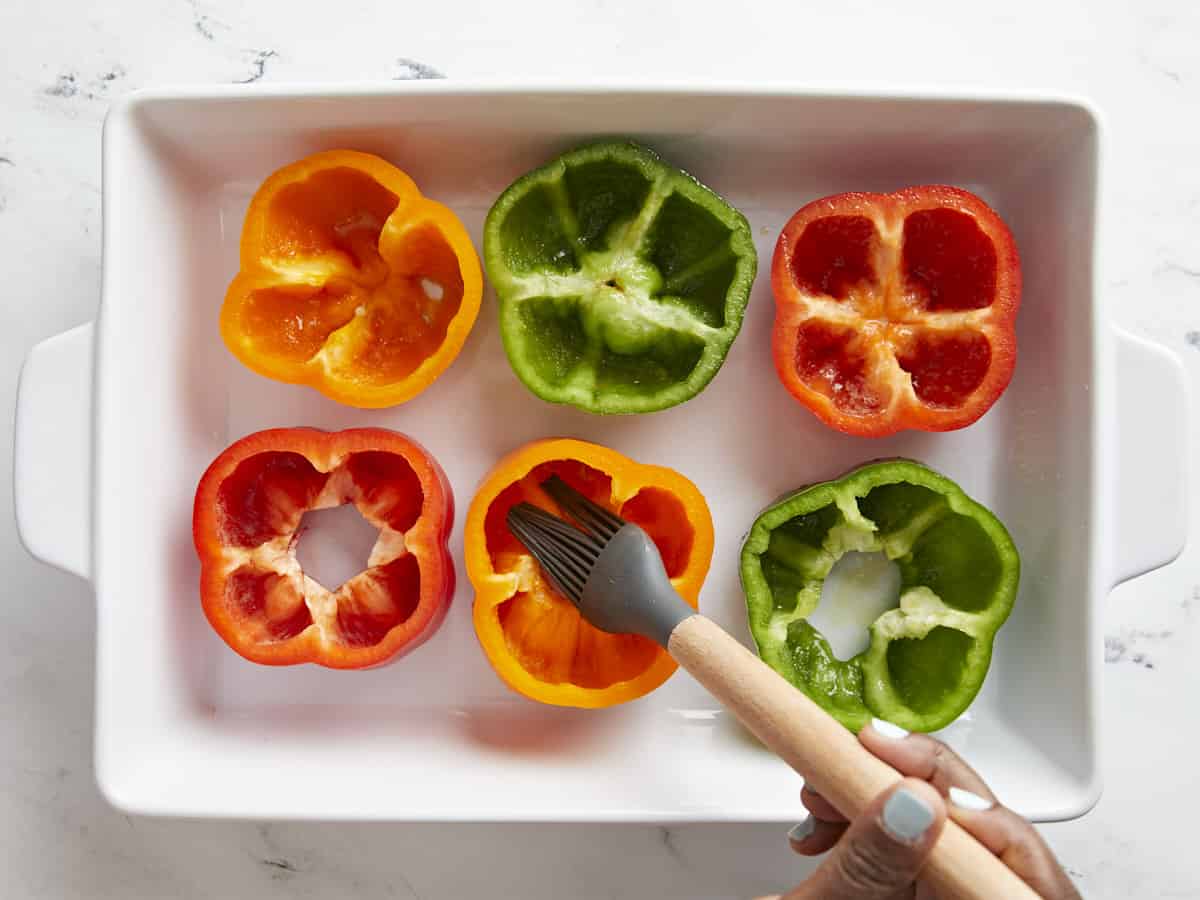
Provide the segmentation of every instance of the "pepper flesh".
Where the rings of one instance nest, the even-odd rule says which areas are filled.
[[[489,277],[499,297],[501,334],[512,369],[535,395],[552,402],[570,404],[593,413],[641,413],[676,405],[699,393],[715,376],[740,328],[758,260],[747,219],[698,181],[634,143],[597,143],[571,151],[515,181],[492,206],[484,228],[484,257]]]
[[[385,407],[405,402],[429,386],[456,358],[477,316],[482,292],[482,276],[477,255],[464,226],[446,206],[424,197],[406,174],[379,157],[354,151],[336,150],[315,154],[278,170],[263,183],[252,200],[242,230],[239,271],[227,291],[221,314],[221,333],[228,348],[244,365],[271,379],[310,386],[339,402],[356,407]]]
[[[1010,383],[1016,359],[1015,319],[1020,302],[1021,274],[1017,248],[1005,223],[979,197],[954,187],[925,185],[890,194],[846,193],[808,203],[792,217],[779,237],[772,265],[772,284],[776,302],[773,353],[778,375],[787,389],[823,422],[841,431],[862,436],[885,436],[904,429],[947,431],[970,425],[989,409]]]
[[[201,564],[201,605],[212,627],[232,649],[253,662],[276,666],[310,662],[332,668],[354,669],[380,665],[418,646],[439,627],[454,590],[454,568],[446,545],[454,513],[451,488],[437,462],[414,441],[396,432],[367,428],[330,433],[306,428],[264,430],[235,442],[213,461],[199,483],[194,503],[193,538]],[[367,521],[381,530],[365,569],[332,592],[305,574],[294,554],[298,528],[305,511],[336,506],[352,502]]]
[[[465,528],[466,571],[475,591],[473,617],[476,634],[492,667],[509,687],[527,697],[547,704],[588,708],[605,707],[635,699],[657,688],[677,669],[674,661],[654,643],[639,635],[606,633],[587,623],[569,600],[550,587],[533,558],[509,531],[505,518],[511,506],[524,500],[561,516],[557,506],[540,485],[554,473],[576,489],[647,531],[660,551],[673,587],[694,608],[714,550],[712,522],[705,500],[693,483],[671,469],[639,464],[608,448],[569,438],[533,442],[504,457],[484,479],[468,511]]]
[[[874,715],[912,731],[935,731],[950,723],[966,709],[981,687],[990,664],[993,637],[1011,612],[1019,581],[1019,556],[1003,524],[950,480],[915,462],[895,461],[865,465],[841,479],[804,488],[766,509],[755,522],[742,549],[741,574],[751,631],[763,660],[852,730],[858,731]],[[901,585],[898,607],[884,612],[870,627],[870,645],[861,653],[845,661],[836,659],[827,640],[807,620],[821,601],[822,585],[837,560],[849,551],[881,552],[900,567]]]

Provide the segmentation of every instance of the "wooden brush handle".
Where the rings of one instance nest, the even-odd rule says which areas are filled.
[[[704,686],[753,733],[843,813],[852,818],[860,814],[874,798],[903,777],[896,770],[869,752],[849,731],[711,620],[694,614],[680,622],[671,633],[667,648],[672,657]],[[1036,900],[1038,895],[1005,865],[952,820],[948,820],[922,872],[942,896],[975,900]]]

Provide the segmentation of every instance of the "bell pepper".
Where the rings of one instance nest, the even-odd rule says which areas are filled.
[[[228,348],[245,366],[271,379],[310,386],[336,401],[356,407],[387,407],[407,401],[429,386],[456,358],[477,316],[483,287],[478,258],[464,226],[447,207],[424,197],[406,174],[379,157],[350,150],[320,152],[278,170],[261,185],[250,203],[241,235],[240,270],[228,288],[220,318],[221,333]]]
[[[1020,565],[1017,550],[1002,523],[948,479],[913,461],[891,461],[865,465],[841,479],[803,488],[766,509],[753,524],[742,550],[740,570],[752,635],[763,660],[855,732],[874,715],[912,731],[934,731],[950,723],[966,709],[982,685],[990,663],[994,636],[1010,613],[1018,587]],[[807,620],[822,601],[822,587],[834,564],[848,551],[880,552],[899,566],[901,587],[897,608],[887,610],[871,624],[868,649],[847,660],[837,660],[824,636]]]
[[[1021,273],[1017,249],[1007,225],[979,197],[951,186],[924,186],[887,194],[849,193],[824,198],[804,206],[789,220],[778,240],[771,269],[776,306],[772,353],[780,380],[795,397],[825,423],[850,435],[883,436],[905,429],[948,431],[972,424],[990,408],[1009,384],[1016,361],[1015,320],[1020,300]]]
[[[308,428],[264,430],[236,441],[213,461],[199,483],[194,503],[193,536],[201,564],[201,607],[214,630],[235,651],[250,661],[273,666],[309,662],[332,668],[355,669],[379,665],[415,648],[432,634],[443,620],[454,588],[454,568],[446,545],[453,518],[453,495],[440,466],[417,442],[395,432],[367,427],[331,433]],[[295,555],[297,533],[304,512],[351,503],[380,533],[365,570],[331,591],[304,573]]]
[[[540,398],[597,413],[640,413],[666,408],[695,396],[714,378],[739,330],[758,262],[750,228],[744,216],[691,176],[666,164],[654,153],[630,142],[597,143],[568,152],[510,184],[490,210],[484,228],[484,261],[499,300],[501,336],[510,364],[523,383]]]
[[[571,602],[551,587],[533,558],[509,530],[505,519],[511,506],[524,500],[561,516],[557,506],[540,486],[554,473],[585,495],[645,529],[658,547],[672,585],[695,608],[713,551],[713,524],[704,498],[691,482],[671,469],[639,464],[608,448],[572,439],[536,440],[508,455],[485,477],[469,509],[465,527],[466,571],[475,591],[473,617],[476,634],[492,667],[508,686],[523,695],[546,704],[590,708],[611,706],[643,696],[663,683],[677,668],[673,660],[649,639],[633,634],[609,634],[590,625]]]

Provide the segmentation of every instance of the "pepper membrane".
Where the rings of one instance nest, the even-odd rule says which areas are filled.
[[[1001,522],[950,480],[918,463],[901,460],[868,464],[838,480],[803,488],[768,508],[755,520],[742,549],[740,570],[751,632],[763,660],[854,732],[874,715],[912,731],[933,731],[946,726],[965,710],[981,688],[989,667],[995,634],[1009,616],[1019,586],[1019,553]],[[848,552],[881,552],[900,567],[901,583],[897,607],[884,612],[871,625],[868,649],[847,660],[836,659],[826,638],[807,620],[822,601],[823,584],[836,562]]]

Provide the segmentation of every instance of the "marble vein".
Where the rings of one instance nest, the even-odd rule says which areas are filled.
[[[249,84],[257,82],[263,79],[266,73],[268,62],[279,55],[277,51],[272,49],[246,51],[252,55],[251,64],[251,72],[248,77],[241,79],[236,79],[234,83],[243,84]]]
[[[76,70],[61,71],[53,83],[44,88],[43,93],[47,96],[63,100],[67,100],[77,97],[91,101],[108,99],[115,84],[125,77],[127,73],[122,65],[116,64],[104,69],[97,74],[86,79]]]
[[[397,80],[443,79],[447,76],[431,65],[409,58],[401,57],[397,59],[398,72],[392,79]]]
[[[216,36],[213,28],[228,29],[228,25],[202,10],[199,0],[185,0],[192,13],[192,24],[194,31],[207,41],[214,41]]]

